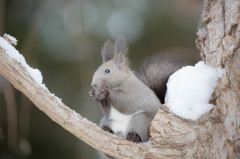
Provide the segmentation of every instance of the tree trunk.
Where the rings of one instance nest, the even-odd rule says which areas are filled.
[[[240,0],[205,0],[202,15],[203,27],[199,29],[197,33],[198,37],[196,41],[198,49],[200,50],[200,54],[205,63],[214,67],[220,67],[225,69],[225,73],[221,80],[219,80],[211,101],[216,107],[209,113],[200,118],[197,125],[193,125],[198,137],[196,137],[194,142],[187,143],[182,142],[183,147],[182,150],[185,158],[213,158],[217,159],[222,158],[240,158],[240,9]],[[173,134],[174,138],[168,135],[172,133],[171,124],[167,130],[158,129],[160,124],[168,124],[166,123],[162,123],[162,120],[157,120],[158,115],[152,123],[155,130],[158,128],[157,138],[153,132],[153,139],[156,143],[167,142],[168,145],[175,141],[181,141],[181,139],[175,138],[180,135]],[[200,124],[205,128],[197,128]],[[163,139],[160,142],[159,139]]]
[[[220,67],[225,68],[225,75],[219,83],[213,95],[213,102],[216,106],[218,118],[219,119],[218,123],[213,123],[209,129],[212,136],[212,146],[214,158],[240,158],[240,9],[240,0],[209,0],[204,3],[202,19],[205,24],[203,28],[199,29],[198,34],[197,45],[205,62],[206,63],[214,67]]]
[[[40,85],[33,80],[22,64],[8,56],[5,49],[0,46],[0,73],[4,75],[14,86],[22,92],[41,110],[53,120],[80,139],[97,149],[117,158],[198,158],[236,158],[240,158],[240,69],[238,65],[240,64],[240,28],[239,23],[240,21],[239,0],[206,0],[204,4],[202,19],[205,24],[203,28],[199,29],[198,34],[197,44],[204,62],[214,67],[220,67],[224,68],[226,72],[219,81],[211,102],[216,106],[213,110],[205,114],[196,121],[185,120],[170,113],[165,106],[161,106],[156,116],[152,122],[150,131],[151,139],[151,144],[146,144],[140,143],[138,144],[126,141],[104,131],[63,104],[58,98],[53,95],[44,87]]]

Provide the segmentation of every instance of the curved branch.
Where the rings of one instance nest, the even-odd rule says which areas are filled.
[[[108,133],[104,131],[95,124],[91,122],[84,118],[73,110],[68,107],[58,98],[49,92],[47,88],[40,85],[30,76],[25,67],[23,67],[21,63],[11,58],[0,45],[0,73],[12,83],[15,88],[16,88],[29,98],[35,105],[37,107],[47,115],[54,121],[60,125],[65,129],[73,134],[77,137],[82,140],[96,149],[115,157],[128,158],[179,158],[183,155],[180,150],[175,149],[164,146],[159,147],[159,145],[143,144],[144,143],[139,144],[133,143]]]

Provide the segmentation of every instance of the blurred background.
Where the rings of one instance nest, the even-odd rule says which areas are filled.
[[[106,40],[113,40],[119,35],[124,35],[128,41],[130,46],[130,51],[129,56],[132,69],[137,71],[140,65],[146,58],[155,53],[160,52],[163,54],[172,54],[189,60],[193,63],[199,60],[199,54],[195,47],[196,32],[200,17],[202,5],[202,0],[84,0],[0,0],[0,35],[7,33],[17,38],[19,43],[16,47],[25,57],[30,66],[40,69],[44,78],[44,82],[51,92],[52,92],[62,99],[65,104],[93,122],[98,123],[102,115],[98,104],[89,98],[88,93],[91,89],[90,85],[92,76],[98,66],[102,63],[100,53],[101,48]],[[34,159],[78,159],[97,158],[97,152],[92,148],[71,134],[55,123],[37,108],[21,93],[13,87],[0,74],[0,159],[19,159],[23,158]]]

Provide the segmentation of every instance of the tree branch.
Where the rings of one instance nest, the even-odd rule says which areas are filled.
[[[159,146],[147,144],[136,144],[120,138],[114,135],[108,133],[104,131],[95,124],[89,121],[71,109],[61,102],[61,100],[52,94],[45,88],[40,85],[30,76],[25,67],[23,67],[21,63],[10,57],[2,47],[0,47],[0,73],[13,84],[14,87],[16,88],[29,98],[35,105],[37,107],[47,115],[54,121],[60,125],[65,129],[73,134],[77,137],[82,140],[96,149],[115,157],[128,158],[181,158],[181,151],[164,146],[159,147]]]

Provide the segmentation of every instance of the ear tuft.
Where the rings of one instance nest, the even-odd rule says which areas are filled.
[[[106,41],[102,49],[102,52],[101,52],[103,63],[104,63],[112,59],[113,59],[114,55],[114,46],[112,42],[110,41]]]
[[[119,36],[116,40],[115,42],[115,46],[114,50],[115,54],[121,53],[122,54],[126,55],[128,52],[127,42],[123,36]]]

